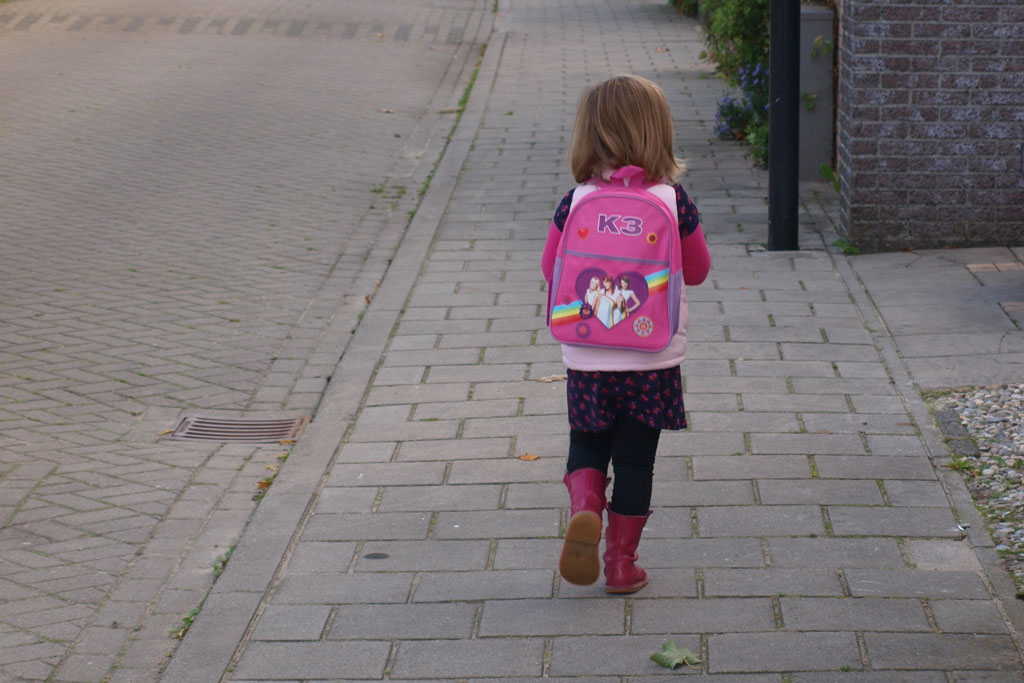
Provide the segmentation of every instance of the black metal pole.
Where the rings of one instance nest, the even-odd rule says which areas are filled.
[[[800,0],[770,0],[770,52],[769,95],[770,99],[769,174],[769,225],[768,250],[799,250],[798,238],[799,104]]]

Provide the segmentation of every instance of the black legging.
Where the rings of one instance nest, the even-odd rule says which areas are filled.
[[[652,492],[653,470],[660,433],[660,429],[655,429],[633,419],[619,417],[610,430],[602,432],[587,432],[571,430],[567,470],[571,472],[583,468],[592,468],[607,473],[610,461],[614,470],[614,482],[610,508],[618,514],[636,516],[648,514]]]

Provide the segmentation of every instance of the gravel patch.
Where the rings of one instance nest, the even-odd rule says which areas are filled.
[[[1024,383],[980,388],[952,393],[937,399],[935,416],[953,451],[953,466],[961,472],[978,509],[987,520],[989,529],[998,551],[1019,588],[1024,587],[1024,475]]]

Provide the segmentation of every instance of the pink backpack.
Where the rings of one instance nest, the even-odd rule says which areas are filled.
[[[548,321],[553,337],[564,344],[656,352],[666,348],[679,326],[682,279],[682,258],[677,216],[651,188],[663,190],[669,186],[643,182],[643,169],[628,165],[614,172],[609,181],[596,180],[592,189],[577,200],[575,195],[558,247],[548,301]]]

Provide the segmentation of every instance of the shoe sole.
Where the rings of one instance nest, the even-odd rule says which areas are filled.
[[[585,510],[578,513],[571,518],[566,533],[559,565],[559,573],[567,581],[575,585],[589,585],[595,583],[600,574],[600,566],[598,548],[601,536],[601,517],[593,511]]]

